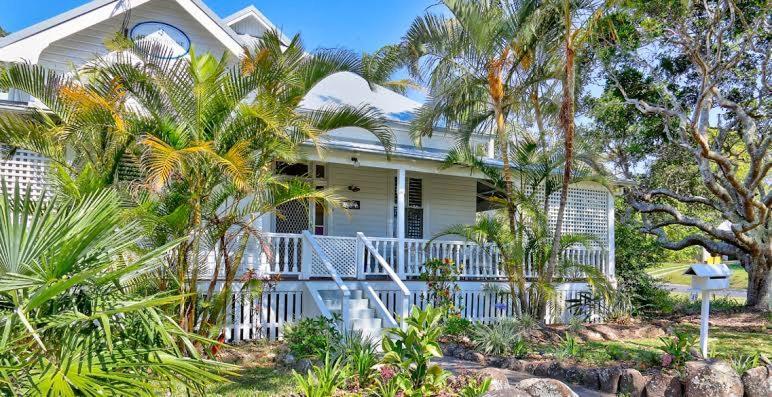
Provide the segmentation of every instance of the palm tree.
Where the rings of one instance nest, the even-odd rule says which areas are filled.
[[[0,326],[3,330],[0,346],[0,390],[6,395],[152,395],[160,388],[170,387],[179,381],[201,392],[206,384],[223,381],[222,377],[231,367],[201,359],[192,342],[201,339],[180,329],[175,320],[165,314],[164,308],[177,302],[181,296],[168,293],[146,293],[147,286],[156,269],[163,265],[163,258],[179,240],[147,251],[136,244],[142,238],[142,230],[136,222],[125,222],[118,195],[110,189],[90,194],[77,203],[57,195],[32,200],[29,189],[25,195],[16,185],[12,194],[3,181],[0,203]]]
[[[259,232],[252,227],[254,219],[293,199],[334,203],[334,193],[318,190],[302,182],[278,180],[273,173],[274,160],[293,161],[299,159],[299,146],[306,141],[321,144],[327,131],[346,126],[361,127],[376,134],[388,150],[392,147],[393,135],[378,111],[369,106],[353,107],[337,106],[314,111],[300,108],[302,99],[322,79],[344,70],[368,77],[371,84],[387,83],[383,65],[389,58],[379,54],[363,59],[347,51],[306,52],[296,35],[286,47],[275,32],[267,32],[254,48],[245,48],[245,56],[234,66],[230,59],[192,53],[190,58],[175,60],[163,56],[167,49],[151,43],[134,43],[118,36],[109,46],[117,51],[74,72],[63,75],[32,64],[16,64],[0,71],[0,88],[17,88],[40,100],[48,109],[32,115],[11,114],[0,116],[0,141],[46,155],[58,166],[59,189],[79,198],[100,187],[121,184],[129,200],[135,203],[132,215],[144,221],[148,243],[161,244],[179,238],[186,238],[169,258],[171,270],[156,282],[159,288],[173,288],[189,294],[180,301],[180,324],[189,331],[198,320],[205,320],[199,328],[205,335],[210,325],[224,321],[225,302],[250,237],[259,239]],[[215,253],[215,272],[224,274],[225,286],[221,294],[211,294],[215,282],[209,284],[208,304],[200,305],[195,294],[199,273],[205,268],[207,253]]]
[[[428,85],[429,100],[418,112],[411,128],[416,140],[429,135],[439,123],[458,131],[461,144],[466,144],[471,134],[493,132],[502,162],[502,174],[507,200],[514,194],[514,182],[509,155],[513,118],[521,102],[522,86],[514,83],[522,75],[517,72],[528,64],[530,43],[535,39],[529,28],[529,15],[535,9],[536,1],[526,0],[513,5],[498,1],[446,0],[442,2],[450,12],[449,18],[428,13],[413,22],[401,43],[412,74]],[[510,219],[510,230],[515,231],[515,203],[507,201],[506,206]]]
[[[89,71],[97,81],[116,81],[141,110],[130,115],[128,123],[136,128],[138,140],[136,151],[146,184],[159,198],[142,217],[150,221],[161,221],[151,227],[153,235],[162,241],[183,236],[189,237],[177,248],[177,255],[171,260],[175,285],[188,295],[180,305],[180,325],[190,331],[196,323],[203,334],[220,332],[232,286],[250,238],[260,238],[259,232],[251,226],[258,217],[277,210],[281,204],[294,200],[317,201],[334,204],[335,195],[300,181],[282,181],[275,176],[272,165],[276,160],[291,161],[299,158],[299,146],[305,142],[321,144],[327,131],[349,126],[359,127],[374,133],[388,150],[392,145],[392,134],[379,112],[371,107],[334,106],[318,110],[301,109],[302,100],[317,83],[332,74],[344,71],[360,73],[362,66],[359,57],[347,51],[324,51],[312,55],[305,51],[297,35],[285,46],[274,31],[262,36],[254,48],[245,48],[245,55],[235,67],[225,55],[219,59],[209,54],[199,55],[192,51],[189,58],[170,61],[158,56],[165,49],[135,42],[118,55],[98,62]],[[224,278],[224,287],[215,295],[216,280],[210,281],[205,305],[199,303],[196,293],[200,272],[213,271]],[[213,270],[206,267],[209,252],[215,255]]]
[[[42,66],[25,63],[14,63],[0,69],[0,90],[16,89],[28,93],[43,105],[44,109],[24,113],[6,112],[0,115],[0,140],[9,150],[24,149],[44,155],[52,162],[54,170],[50,175],[58,190],[75,197],[90,193],[100,188],[121,183],[123,175],[118,170],[132,154],[131,149],[136,140],[137,133],[127,119],[126,90],[114,81],[88,79],[81,73],[58,73]]]
[[[494,205],[505,208],[506,203],[514,203],[516,214],[514,232],[508,225],[508,214],[500,210],[495,216],[481,217],[474,225],[454,225],[433,238],[451,234],[461,236],[483,247],[495,246],[500,254],[512,297],[517,301],[516,313],[544,317],[544,309],[554,294],[553,277],[567,278],[582,274],[588,278],[588,282],[603,293],[607,292],[608,284],[605,276],[598,269],[569,261],[561,257],[554,274],[548,273],[552,236],[549,226],[549,197],[560,188],[565,157],[561,146],[544,146],[540,139],[525,135],[520,141],[511,145],[509,157],[517,176],[518,186],[510,198],[505,198],[506,190],[501,170],[484,162],[471,148],[457,147],[448,154],[443,167],[462,166],[482,173],[493,192],[487,199]],[[600,160],[590,152],[587,145],[580,145],[577,157],[578,163],[573,172],[571,182],[590,181],[606,184]],[[594,241],[593,236],[573,235],[563,235],[558,248],[560,254],[573,245],[587,245]]]
[[[559,121],[563,136],[565,159],[558,211],[554,232],[553,247],[546,272],[550,279],[557,265],[565,210],[568,199],[568,190],[572,177],[574,162],[575,146],[576,80],[576,54],[581,45],[586,42],[590,36],[595,30],[604,12],[605,2],[599,2],[592,0],[571,1],[567,0],[544,1],[540,6],[539,17],[551,18],[555,15],[559,15],[563,21],[558,26],[562,51],[555,48],[556,52],[562,52],[563,57],[561,78],[562,96],[560,108]]]

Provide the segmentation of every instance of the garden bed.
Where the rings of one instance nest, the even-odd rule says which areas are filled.
[[[512,332],[519,332],[527,349],[518,348],[515,354],[491,354],[490,350],[495,348],[496,336],[480,332],[478,327],[470,328],[469,333],[444,339],[443,350],[445,355],[472,361],[481,365],[524,372],[537,376],[556,379],[608,393],[621,393],[627,395],[661,395],[680,395],[686,391],[696,393],[694,378],[702,385],[714,383],[730,386],[710,395],[714,397],[733,394],[731,387],[749,390],[748,396],[767,396],[772,387],[772,366],[767,357],[772,356],[772,339],[766,314],[754,312],[722,313],[712,317],[710,339],[711,356],[720,360],[703,360],[694,347],[694,341],[699,332],[699,317],[689,315],[659,320],[626,324],[579,324],[531,327],[517,331],[515,324]],[[681,344],[677,345],[675,334],[680,336]]]

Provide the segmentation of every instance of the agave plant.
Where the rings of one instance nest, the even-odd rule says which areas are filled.
[[[17,185],[11,194],[3,182],[0,203],[0,327],[2,331],[0,342],[0,391],[9,395],[148,395],[179,381],[200,391],[206,384],[225,380],[221,377],[229,367],[201,359],[192,343],[199,338],[180,329],[175,320],[166,315],[163,307],[178,303],[182,296],[168,293],[145,294],[144,289],[149,277],[164,263],[162,259],[179,241],[149,250],[136,246],[143,230],[135,223],[124,221],[118,195],[112,190],[95,191],[76,203],[57,196],[32,199],[29,189],[24,196]]]

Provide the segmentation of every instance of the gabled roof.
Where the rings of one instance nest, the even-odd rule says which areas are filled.
[[[110,17],[122,14],[128,10],[153,0],[135,0],[131,1],[121,0],[93,0],[85,4],[19,31],[0,39],[0,49],[34,36],[53,28],[66,24],[76,23],[76,19],[105,7],[113,6]],[[241,42],[237,34],[226,24],[207,6],[201,0],[163,0],[167,1],[174,1],[182,5],[186,2],[200,9],[206,17],[233,41],[230,43],[223,43],[226,48],[239,55]],[[86,24],[77,25],[78,30],[82,30],[102,21],[94,20]],[[192,16],[197,19],[197,15]]]
[[[227,26],[231,26],[247,18],[252,18],[266,30],[274,30],[278,32],[283,43],[288,44],[290,41],[268,18],[253,5],[250,5],[222,19]]]

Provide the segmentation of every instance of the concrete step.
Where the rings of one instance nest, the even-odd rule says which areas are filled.
[[[352,311],[361,310],[365,310],[369,308],[369,300],[365,299],[349,299],[349,310]],[[325,306],[330,310],[341,310],[341,304],[340,300],[325,299],[324,302]]]
[[[375,309],[366,309],[350,310],[350,319],[370,319],[375,318]],[[332,314],[341,314],[341,308],[337,308],[335,309],[331,309]]]
[[[363,318],[356,318],[351,320],[351,325],[352,329],[356,330],[369,331],[377,329],[378,330],[382,330],[382,320],[379,318],[371,318],[367,319]]]

